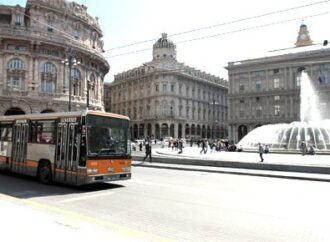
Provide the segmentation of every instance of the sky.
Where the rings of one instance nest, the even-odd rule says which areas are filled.
[[[279,0],[275,1],[255,0],[232,0],[228,1],[210,0],[95,0],[76,0],[76,2],[86,5],[89,14],[94,17],[98,16],[100,25],[104,35],[104,54],[110,65],[110,70],[104,81],[111,82],[115,74],[137,67],[144,63],[152,60],[152,46],[163,33],[167,33],[170,39],[177,44],[177,60],[189,66],[228,80],[228,74],[225,68],[230,61],[236,61],[263,56],[269,51],[294,47],[300,26],[303,21],[307,26],[314,44],[322,43],[326,39],[330,39],[330,0]],[[26,0],[0,0],[0,4],[25,6]],[[174,34],[216,25],[218,25],[214,27],[179,35]],[[275,12],[277,13],[238,22],[236,21]],[[135,44],[126,48],[116,48],[128,44]],[[296,7],[313,4],[312,6],[296,9]],[[186,41],[202,37],[207,37],[201,40]],[[295,10],[278,13],[280,11],[289,9]],[[142,44],[133,43],[151,40]],[[129,52],[136,52],[131,54],[124,54]]]

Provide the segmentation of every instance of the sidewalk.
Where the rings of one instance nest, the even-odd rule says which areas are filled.
[[[217,152],[211,153],[209,150],[207,154],[200,154],[200,149],[197,147],[188,147],[184,149],[182,154],[178,154],[178,151],[174,151],[170,148],[153,148],[153,162],[152,164],[137,162],[141,161],[144,156],[144,152],[137,151],[132,153],[133,159],[134,160],[133,165],[149,166],[165,168],[166,165],[169,169],[186,169],[204,171],[234,173],[242,173],[247,174],[256,173],[263,175],[278,172],[280,172],[282,177],[284,175],[288,176],[288,173],[298,173],[296,174],[290,174],[290,177],[312,177],[323,180],[330,176],[330,155],[305,155],[305,156],[298,154],[276,154],[272,153],[268,154],[264,154],[264,162],[260,163],[259,153],[243,152]]]

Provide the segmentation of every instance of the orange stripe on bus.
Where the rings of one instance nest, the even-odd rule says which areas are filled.
[[[0,156],[0,161],[2,162],[6,161],[6,158],[8,157],[4,156]]]
[[[70,171],[62,169],[57,168],[56,171],[56,172],[60,172],[64,173],[64,172],[72,174],[86,175],[86,172],[74,171]]]
[[[112,160],[113,159],[109,159],[105,160],[87,160],[87,164],[86,168],[89,169],[98,169],[97,175],[98,174],[116,173],[120,173],[123,172],[122,168],[125,167],[131,167],[131,159],[118,159]],[[109,166],[113,168],[113,171],[108,171]]]

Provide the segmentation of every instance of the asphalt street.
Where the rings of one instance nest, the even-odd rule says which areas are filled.
[[[328,229],[330,210],[329,182],[324,182],[263,177],[254,176],[177,170],[158,169],[149,167],[133,167],[133,180],[127,181],[95,185],[78,188],[59,185],[46,186],[40,184],[33,179],[25,177],[0,173],[0,194],[16,198],[23,201],[29,201],[28,205],[37,207],[45,213],[60,216],[75,215],[75,219],[84,221],[102,229],[111,238],[112,233],[123,234],[130,241],[225,241],[330,241],[330,233]],[[1,217],[1,228],[5,225],[6,218]],[[79,232],[79,225],[75,224],[72,228]],[[78,240],[82,233],[77,233]]]

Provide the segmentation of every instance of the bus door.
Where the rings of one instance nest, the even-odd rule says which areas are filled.
[[[28,123],[16,123],[15,125],[14,123],[12,142],[11,164],[10,163],[11,170],[20,173],[24,173],[26,170],[26,158],[27,154],[28,132]]]
[[[55,180],[71,184],[77,184],[77,177],[78,165],[80,149],[80,138],[79,127],[78,123],[72,123],[62,122],[58,123],[57,132],[56,155],[55,166],[56,167],[55,172]]]

